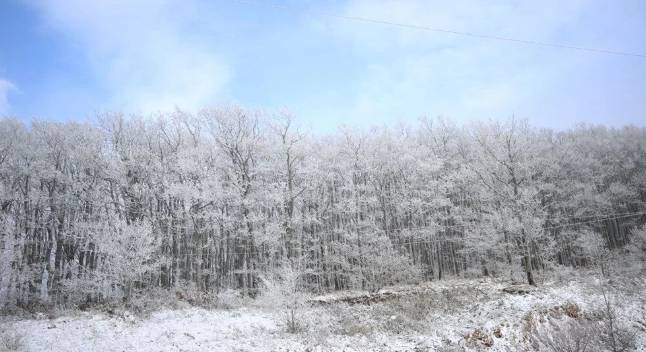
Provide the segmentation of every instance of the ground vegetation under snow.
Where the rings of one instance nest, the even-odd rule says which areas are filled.
[[[586,276],[567,280],[552,280],[528,289],[512,290],[508,281],[487,279],[435,281],[415,286],[388,287],[373,293],[357,291],[279,301],[276,297],[259,298],[253,301],[231,300],[226,308],[207,309],[184,305],[138,314],[123,308],[61,312],[58,316],[38,314],[27,319],[5,318],[2,323],[4,349],[8,350],[41,351],[480,351],[518,351],[533,350],[556,351],[595,351],[646,350],[646,300],[643,296],[646,281],[643,277],[604,279]]]

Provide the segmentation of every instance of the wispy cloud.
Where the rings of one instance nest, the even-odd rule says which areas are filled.
[[[16,89],[15,85],[10,81],[4,78],[0,78],[0,114],[4,114],[8,113],[9,109],[9,100],[8,98],[9,92]]]
[[[102,85],[111,97],[106,102],[107,107],[145,113],[172,109],[176,106],[186,109],[195,109],[214,101],[231,77],[230,66],[209,46],[208,39],[191,30],[191,21],[196,18],[197,8],[193,1],[155,0],[129,1],[125,0],[97,0],[93,1],[77,0],[55,0],[34,3],[48,26],[62,34],[85,53]]]
[[[560,26],[576,21],[582,7],[587,1],[575,0],[565,3],[555,0],[547,0],[539,3],[499,1],[484,3],[472,0],[457,0],[449,3],[437,0],[387,0],[381,1],[359,0],[349,0],[340,10],[340,16],[357,17],[411,25],[416,25],[434,29],[525,39],[555,39]],[[360,41],[362,46],[370,43],[390,47],[394,44],[410,47],[422,44],[449,45],[454,46],[459,38],[452,34],[414,30],[384,25],[372,26],[363,22],[345,22],[340,30]],[[374,41],[376,35],[383,40]]]
[[[339,38],[346,41],[358,55],[373,58],[360,75],[360,84],[351,111],[365,120],[384,119],[422,113],[445,114],[462,119],[480,118],[493,116],[500,117],[514,113],[519,107],[536,106],[528,99],[541,100],[546,80],[557,79],[577,62],[572,53],[557,50],[429,31],[423,31],[380,24],[340,20],[335,30]],[[548,42],[560,42],[563,29],[575,22],[583,1],[508,2],[488,2],[485,6],[481,2],[464,0],[452,2],[417,0],[387,1],[351,0],[338,12],[342,16],[366,18],[456,31]]]

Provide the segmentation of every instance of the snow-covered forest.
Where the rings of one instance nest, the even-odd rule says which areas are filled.
[[[127,117],[118,113],[102,114],[92,122],[35,121],[30,124],[7,118],[0,120],[0,305],[4,310],[80,306],[125,301],[154,291],[189,292],[196,297],[235,290],[243,297],[257,297],[267,278],[286,269],[296,273],[299,290],[317,294],[342,290],[376,291],[386,286],[447,279],[492,277],[535,285],[561,270],[598,269],[606,275],[609,257],[637,258],[629,263],[643,263],[646,243],[646,128],[626,127],[618,129],[584,125],[565,131],[535,128],[518,119],[458,126],[444,119],[422,119],[415,125],[358,130],[345,127],[330,135],[309,134],[287,111],[265,112],[231,106],[203,110],[195,115],[179,112],[151,118]]]
[[[300,1],[296,0],[47,0],[0,0],[0,352],[571,352],[646,352],[646,27],[646,0],[509,1],[369,0]]]

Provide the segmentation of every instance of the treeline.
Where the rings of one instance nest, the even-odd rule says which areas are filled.
[[[24,122],[7,118],[0,120],[0,307],[25,306],[35,303],[51,305],[110,301],[149,289],[188,287],[210,294],[231,287],[246,295],[254,295],[263,275],[285,264],[297,269],[310,290],[375,289],[387,284],[451,276],[520,275],[531,284],[536,280],[535,273],[561,265],[577,267],[592,265],[599,252],[624,246],[630,239],[630,231],[646,221],[646,128],[631,127],[619,129],[585,125],[563,132],[533,128],[523,121],[490,122],[459,127],[444,120],[421,120],[414,126],[362,130],[342,129],[330,136],[317,136],[300,130],[287,112],[266,113],[233,106],[206,110],[194,115],[178,112],[153,118],[124,117],[120,114],[105,114],[90,122]]]

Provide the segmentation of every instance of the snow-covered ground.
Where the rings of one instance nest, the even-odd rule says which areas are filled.
[[[557,325],[570,319],[592,319],[602,306],[603,298],[597,285],[580,280],[561,284],[547,283],[525,295],[503,293],[504,282],[473,280],[450,280],[431,283],[418,287],[394,288],[390,290],[408,293],[396,299],[365,305],[351,305],[335,302],[341,295],[333,295],[317,298],[332,303],[309,306],[296,312],[303,329],[300,333],[288,333],[283,324],[284,311],[265,307],[241,308],[230,310],[207,310],[196,308],[160,311],[146,318],[139,318],[124,312],[112,315],[82,312],[51,319],[3,321],[3,330],[12,330],[23,336],[23,349],[27,351],[301,351],[395,351],[472,350],[515,351],[529,349],[528,333],[531,329]],[[640,294],[646,286],[646,278],[637,278],[617,283],[612,297],[616,302],[618,319],[636,331],[637,350],[646,350],[646,300]]]

